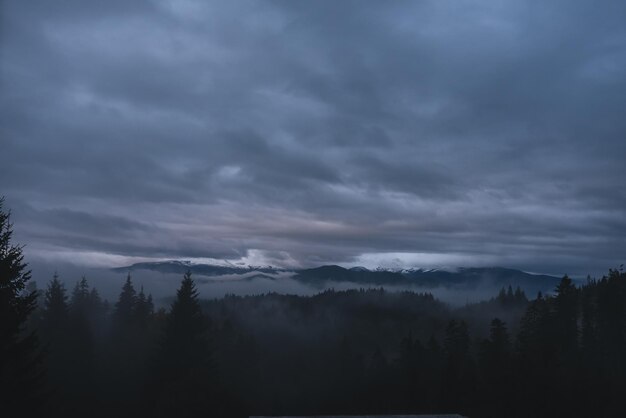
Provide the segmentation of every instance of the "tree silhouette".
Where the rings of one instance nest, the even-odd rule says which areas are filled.
[[[73,289],[70,301],[70,313],[74,321],[83,322],[87,325],[90,310],[92,308],[90,304],[90,291],[88,282],[85,276],[82,277],[75,285]]]
[[[64,286],[58,279],[58,275],[55,273],[45,292],[42,320],[42,324],[49,337],[58,332],[67,324],[68,312],[68,307],[66,291]]]
[[[50,356],[55,357],[49,360],[56,365],[64,362],[63,353],[68,350],[66,346],[69,313],[69,309],[65,287],[59,280],[56,272],[48,285],[44,297],[43,309],[41,314],[40,335],[44,342]]]
[[[94,395],[90,388],[95,378],[95,353],[96,343],[91,321],[90,288],[87,280],[84,275],[75,285],[70,299],[69,314],[69,326],[71,330],[67,338],[69,362],[67,366],[67,374],[72,377],[68,379],[68,390],[75,394],[80,401],[87,404]]]
[[[598,326],[597,297],[596,293],[597,286],[597,282],[588,277],[586,285],[581,289],[581,349],[584,361],[589,362],[597,362],[598,352]]]
[[[41,388],[42,371],[41,366],[41,356],[38,346],[38,340],[35,333],[25,333],[25,324],[29,316],[36,307],[36,292],[24,293],[26,286],[31,278],[31,273],[27,269],[22,252],[22,247],[12,244],[11,240],[13,231],[9,213],[3,210],[4,198],[0,198],[0,404],[3,410],[8,411],[19,409],[23,413],[33,413],[42,405]]]
[[[451,320],[446,328],[446,333],[444,341],[444,350],[446,358],[446,362],[444,372],[443,401],[443,405],[463,412],[467,411],[469,393],[475,385],[475,375],[474,364],[470,356],[470,338],[467,323],[463,321]]]
[[[158,404],[157,413],[163,416],[170,416],[174,413],[178,416],[197,416],[201,414],[205,415],[215,407],[210,395],[210,389],[214,382],[212,359],[208,335],[209,327],[208,319],[203,315],[198,299],[198,293],[189,270],[184,276],[167,319],[164,336],[161,347],[160,360],[162,371],[161,380],[163,384]]]
[[[481,417],[623,416],[623,389],[626,385],[626,272],[611,269],[608,275],[580,286],[566,275],[552,294],[529,302],[521,288],[505,287],[496,298],[461,308],[449,307],[427,294],[373,290],[325,291],[313,296],[282,295],[274,293],[252,296],[233,296],[201,301],[190,273],[186,272],[169,311],[163,308],[155,312],[152,299],[142,288],[136,293],[130,274],[126,279],[112,315],[105,315],[107,304],[83,277],[74,287],[69,305],[64,285],[55,273],[42,296],[41,309],[26,322],[35,304],[34,291],[19,247],[11,246],[8,214],[0,218],[0,402],[1,413],[19,409],[23,416],[34,416],[39,400],[36,339],[25,331],[34,326],[45,345],[48,398],[46,414],[53,416],[249,416],[251,412],[273,415],[390,414],[454,412]]]
[[[570,278],[566,274],[556,288],[556,297],[554,298],[555,316],[555,325],[559,347],[562,356],[570,357],[575,355],[578,345],[578,313],[579,309],[578,290]]]
[[[130,273],[128,273],[125,284],[124,284],[113,313],[115,324],[118,332],[124,334],[130,330],[135,316],[135,311],[137,300],[137,295],[132,282]]]
[[[516,304],[521,305],[525,305],[528,303],[528,299],[526,295],[522,289],[518,286],[516,289],[514,296]]]
[[[67,299],[66,289],[56,273],[48,284],[44,296],[43,309],[41,315],[41,323],[40,334],[46,348],[47,383],[53,395],[50,400],[49,406],[55,413],[67,414],[68,397],[71,391],[72,385],[67,383],[68,377],[72,375],[74,361],[72,344],[74,340],[69,334],[75,329],[69,321],[69,307]]]
[[[151,294],[146,297],[144,290],[142,286],[138,295],[137,295],[134,312],[134,320],[137,325],[141,328],[145,328],[154,312],[154,307]]]
[[[444,344],[444,350],[446,357],[446,363],[444,371],[444,404],[462,412],[466,412],[470,403],[471,395],[476,383],[475,366],[470,354],[470,338],[467,323],[463,321],[451,320],[446,329]]]
[[[163,349],[167,353],[167,357],[175,364],[177,369],[184,370],[198,366],[198,361],[203,362],[208,361],[209,347],[207,332],[207,320],[201,310],[198,300],[198,293],[191,277],[191,272],[187,272],[177,292],[177,296],[172,305],[171,311],[168,317],[163,345]]]
[[[482,375],[486,385],[486,389],[488,396],[485,405],[489,411],[489,415],[494,417],[503,416],[510,407],[512,375],[512,356],[510,339],[505,323],[496,317],[491,323],[490,334],[489,339],[484,340],[481,344],[479,357]]]

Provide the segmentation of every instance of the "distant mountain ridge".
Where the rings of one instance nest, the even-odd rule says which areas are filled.
[[[219,265],[211,264],[196,264],[186,261],[173,260],[169,261],[136,263],[129,266],[115,268],[111,269],[116,272],[131,272],[134,270],[147,270],[165,273],[170,273],[183,274],[189,270],[194,274],[206,276],[217,276],[235,274],[243,274],[253,271],[272,274],[285,270],[268,266],[240,266],[232,264]]]
[[[407,285],[425,288],[445,287],[450,288],[476,288],[481,286],[518,287],[533,296],[540,291],[552,290],[562,278],[554,276],[528,273],[520,270],[500,267],[487,267],[459,268],[454,271],[449,270],[427,269],[386,270],[382,269],[370,270],[361,268],[355,269],[348,269],[338,266],[322,266],[317,268],[302,270],[298,271],[295,278],[305,282],[313,283],[322,281],[333,282],[350,282],[374,286],[397,285]]]
[[[447,269],[389,269],[379,268],[372,270],[362,267],[347,268],[336,265],[327,265],[306,269],[283,269],[270,266],[253,266],[198,264],[183,261],[173,260],[171,261],[137,263],[130,266],[111,269],[117,272],[130,272],[134,270],[147,270],[164,273],[184,274],[188,270],[197,275],[213,277],[228,275],[244,275],[247,280],[257,277],[269,278],[280,273],[291,273],[290,278],[315,287],[328,287],[336,283],[348,283],[365,287],[382,286],[432,288],[442,287],[460,289],[476,289],[482,287],[519,287],[530,296],[535,296],[538,291],[544,292],[553,290],[561,279],[560,277],[541,274],[533,274],[515,269],[499,267],[478,267]],[[249,276],[250,272],[255,272],[259,275]]]

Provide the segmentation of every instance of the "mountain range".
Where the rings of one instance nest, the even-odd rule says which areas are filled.
[[[230,280],[239,278],[247,280],[252,280],[257,278],[270,279],[286,277],[311,286],[322,288],[331,287],[335,284],[352,284],[359,287],[393,287],[431,289],[440,287],[447,288],[473,290],[483,288],[519,287],[532,297],[538,292],[551,292],[562,278],[555,276],[529,273],[517,269],[498,267],[478,267],[447,269],[368,269],[364,267],[347,268],[336,265],[327,265],[306,269],[286,269],[269,266],[243,266],[231,264],[197,264],[184,261],[173,260],[171,261],[137,263],[129,266],[114,268],[115,272],[130,272],[138,270],[148,270],[162,273],[183,274],[189,270],[193,274],[218,280],[222,276],[229,276]]]

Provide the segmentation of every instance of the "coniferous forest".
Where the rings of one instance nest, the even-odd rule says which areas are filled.
[[[552,294],[527,296],[519,289],[505,289],[484,302],[453,308],[424,293],[387,291],[382,288],[323,292],[313,296],[263,294],[252,296],[229,296],[214,300],[200,300],[190,273],[181,278],[180,287],[168,308],[156,309],[150,293],[134,284],[130,274],[115,301],[104,301],[86,277],[79,278],[71,289],[64,286],[68,278],[52,277],[44,290],[34,290],[21,247],[12,242],[12,229],[8,213],[0,211],[0,393],[3,416],[136,417],[244,417],[250,415],[314,415],[458,413],[471,417],[621,416],[625,407],[623,393],[626,386],[626,272],[610,269],[605,277],[578,286],[566,275]]]

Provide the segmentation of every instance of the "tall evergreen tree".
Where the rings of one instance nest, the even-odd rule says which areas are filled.
[[[506,415],[510,407],[511,395],[512,371],[511,365],[512,361],[512,356],[510,340],[506,324],[498,318],[494,318],[491,323],[490,334],[489,339],[484,340],[480,347],[480,363],[483,380],[486,384],[486,390],[488,394],[487,400],[485,403],[485,409],[490,416],[498,417]]]
[[[69,371],[70,375],[73,375],[72,383],[74,386],[73,390],[86,396],[90,391],[89,384],[94,377],[95,343],[94,334],[90,318],[91,307],[90,304],[90,291],[88,281],[84,275],[79,282],[77,282],[72,292],[69,309],[69,325],[71,328],[68,338],[68,350],[69,354],[72,358]]]
[[[14,408],[18,408],[24,414],[32,413],[41,403],[40,385],[42,376],[41,367],[41,357],[38,347],[38,341],[35,333],[25,333],[25,324],[29,316],[36,307],[36,300],[37,296],[35,292],[26,293],[25,289],[31,278],[31,274],[28,270],[22,252],[22,247],[12,244],[11,240],[13,231],[9,213],[3,210],[4,198],[0,198],[0,406],[5,411],[10,411]]]
[[[586,361],[597,361],[598,339],[597,308],[596,294],[597,286],[597,282],[588,277],[587,284],[582,287],[581,292],[581,350]]]
[[[444,371],[444,384],[443,389],[444,393],[443,398],[445,406],[453,408],[462,412],[468,412],[468,409],[472,395],[471,395],[476,383],[475,366],[470,354],[470,338],[467,323],[463,321],[451,320],[446,329],[446,333],[444,343],[444,349],[446,357],[446,363]]]
[[[75,286],[72,292],[71,302],[70,304],[72,313],[76,316],[86,319],[88,312],[90,308],[89,293],[89,285],[87,280],[85,276],[82,276],[81,280],[75,284]]]
[[[127,338],[132,331],[134,325],[135,315],[135,311],[137,303],[137,295],[133,285],[130,273],[129,273],[124,284],[113,313],[114,325],[116,333],[120,336]]]
[[[566,274],[556,288],[556,297],[554,298],[555,314],[555,329],[558,338],[559,350],[563,355],[572,356],[578,346],[578,313],[579,309],[578,290],[570,278]]]
[[[551,297],[543,297],[540,293],[537,298],[529,304],[525,313],[520,322],[520,327],[517,337],[517,360],[516,371],[519,380],[518,395],[525,402],[520,402],[520,407],[527,416],[544,416],[553,413],[559,409],[558,403],[544,395],[553,391],[556,385],[556,377],[558,373],[559,356],[554,316],[553,302]]]
[[[515,301],[517,305],[525,305],[528,303],[528,299],[526,295],[522,289],[518,286],[517,286],[514,297],[515,297]]]
[[[48,338],[52,338],[56,335],[60,333],[61,329],[67,325],[68,313],[68,308],[66,291],[64,286],[58,279],[58,275],[55,273],[45,292],[44,303],[42,318],[42,323],[43,329]]]
[[[489,368],[493,372],[499,373],[501,370],[503,365],[507,364],[510,359],[511,351],[509,334],[505,323],[496,317],[491,323],[490,334],[489,339],[485,340],[482,345],[482,356],[485,361],[489,363]]]
[[[72,391],[67,381],[72,374],[75,361],[73,344],[75,340],[70,335],[75,329],[69,321],[69,307],[67,301],[66,289],[56,273],[48,284],[44,297],[40,333],[46,349],[47,383],[54,394],[49,405],[50,410],[53,414],[66,415],[69,410],[68,406]]]
[[[138,295],[136,299],[136,304],[134,312],[135,321],[140,328],[145,328],[150,318],[154,312],[154,308],[151,295],[146,296],[144,290],[142,286]]]
[[[198,299],[198,293],[189,270],[184,276],[180,287],[167,319],[159,363],[162,368],[161,380],[163,384],[161,390],[162,395],[156,412],[164,416],[170,416],[174,413],[179,416],[193,416],[206,415],[214,405],[210,395],[210,388],[214,381],[212,359],[208,335],[209,327],[208,319],[203,315]]]
[[[198,300],[198,293],[191,277],[191,272],[187,272],[182,281],[181,286],[177,292],[177,296],[173,304],[168,318],[163,346],[165,351],[173,362],[182,369],[197,366],[198,360],[203,362],[208,359],[209,347],[207,332],[207,318],[203,315]]]

